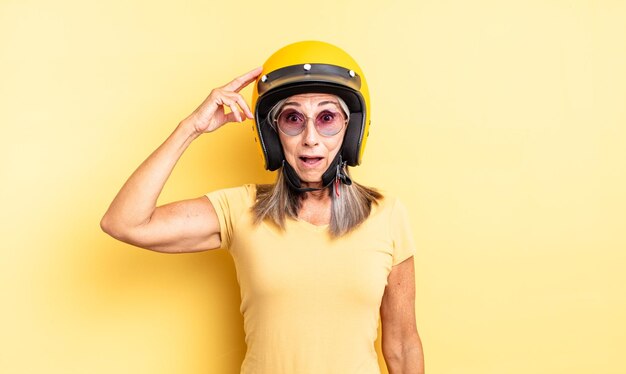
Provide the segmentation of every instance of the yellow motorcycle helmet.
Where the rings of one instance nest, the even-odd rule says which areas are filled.
[[[277,169],[283,165],[284,157],[278,134],[266,120],[268,113],[277,102],[293,95],[305,93],[325,93],[337,95],[344,100],[350,111],[350,116],[341,150],[339,154],[342,164],[353,166],[360,165],[370,125],[370,103],[367,83],[360,68],[353,58],[343,50],[331,44],[319,41],[302,41],[285,46],[270,56],[263,66],[263,70],[256,81],[253,92],[252,103],[254,110],[254,127],[256,140],[265,163],[265,168],[272,171]]]

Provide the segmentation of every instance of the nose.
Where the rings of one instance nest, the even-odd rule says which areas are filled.
[[[313,119],[307,117],[305,127],[303,131],[303,141],[304,145],[309,146],[314,146],[319,144],[319,135],[315,127]]]

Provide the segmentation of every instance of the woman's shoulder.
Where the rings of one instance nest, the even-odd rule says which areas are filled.
[[[226,187],[209,192],[210,193],[220,192],[225,193],[234,193],[247,194],[256,193],[257,188],[257,184],[244,184],[238,186]]]
[[[376,199],[372,206],[372,211],[381,214],[392,214],[399,209],[402,210],[406,209],[400,198],[396,195],[386,190],[382,189],[375,189],[381,196],[380,198]]]
[[[257,188],[257,184],[245,184],[238,186],[219,189],[208,193],[205,195],[212,201],[221,201],[236,205],[252,205],[256,199]]]

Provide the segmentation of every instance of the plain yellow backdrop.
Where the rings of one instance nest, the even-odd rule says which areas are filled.
[[[232,261],[226,251],[166,256],[116,242],[99,231],[99,219],[121,185],[138,165],[213,88],[259,65],[275,50],[297,40],[316,39],[337,44],[353,55],[365,72],[372,94],[372,126],[363,164],[353,171],[356,180],[396,193],[408,206],[416,242],[417,317],[429,374],[626,373],[626,316],[626,4],[622,1],[514,1],[412,0],[377,2],[345,1],[282,2],[278,1],[0,0],[0,200],[1,232],[0,285],[0,373],[236,373],[245,351],[238,290]],[[230,126],[195,142],[179,163],[161,198],[162,202],[198,196],[218,188],[273,180],[273,174],[263,171],[248,123]]]

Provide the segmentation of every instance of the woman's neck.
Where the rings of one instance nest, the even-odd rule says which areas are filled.
[[[324,225],[329,224],[331,215],[331,200],[327,188],[320,190],[307,192],[302,195],[300,208],[298,212],[298,218],[315,225]]]
[[[327,200],[331,200],[330,199],[329,193],[327,188],[323,188],[325,189],[304,192],[302,196],[302,200],[306,200],[310,199],[315,201],[320,202]]]

